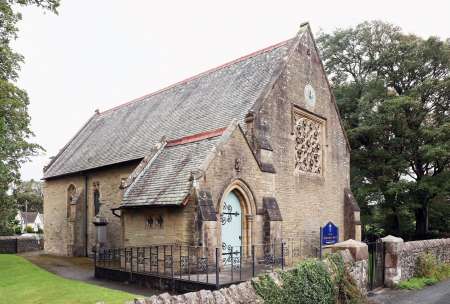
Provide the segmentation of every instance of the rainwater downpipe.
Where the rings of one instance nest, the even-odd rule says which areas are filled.
[[[84,229],[85,235],[84,239],[85,243],[85,256],[88,257],[88,177],[85,173],[84,176],[84,189],[85,187],[84,196],[84,200],[85,204],[84,209]]]

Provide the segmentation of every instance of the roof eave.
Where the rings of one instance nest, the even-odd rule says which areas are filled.
[[[173,208],[174,207],[178,207],[182,208],[183,206],[182,204],[178,204],[174,203],[168,204],[162,203],[164,204],[158,203],[147,204],[143,203],[145,204],[140,204],[130,205],[124,204],[115,209],[115,210],[132,209],[147,208],[151,208],[155,207],[156,208],[165,207],[169,207]]]

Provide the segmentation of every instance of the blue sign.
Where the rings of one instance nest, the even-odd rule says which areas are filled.
[[[331,222],[328,222],[325,226],[321,228],[321,244],[324,245],[331,245],[336,243],[339,242],[339,228]]]

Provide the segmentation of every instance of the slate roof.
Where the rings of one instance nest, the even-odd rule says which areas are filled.
[[[122,201],[121,207],[127,207],[157,205],[180,205],[189,194],[192,185],[191,172],[198,170],[199,168],[220,141],[221,135],[216,136],[192,142],[176,141],[171,146],[170,142],[165,146],[157,157],[144,168],[125,192]]]
[[[38,214],[37,212],[20,212],[20,214],[24,222],[30,224],[34,223]]]
[[[235,118],[242,124],[245,116],[270,82],[275,72],[282,64],[287,55],[291,39],[241,58],[229,63],[123,105],[93,116],[47,167],[44,174],[45,179],[78,172],[104,166],[143,158],[149,150],[161,137],[176,138],[225,127]],[[191,166],[196,164],[197,151],[194,147],[202,145],[209,149],[211,142],[207,142],[170,149],[164,152],[159,161],[170,159],[179,163],[180,159],[185,159],[182,153],[192,153],[192,159],[182,166]],[[174,173],[179,172],[165,160],[159,165]],[[167,175],[161,175],[162,178],[172,179]],[[167,191],[167,199],[172,195]],[[129,192],[131,197],[134,192]]]

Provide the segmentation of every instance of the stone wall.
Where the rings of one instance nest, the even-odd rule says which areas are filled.
[[[214,291],[204,290],[178,295],[172,295],[165,293],[148,298],[135,300],[128,304],[175,304],[179,303],[196,304],[237,304],[260,303],[264,303],[263,299],[258,296],[253,286],[251,280],[243,283]],[[338,252],[343,256],[346,265],[349,269],[350,273],[357,283],[359,288],[363,291],[364,295],[366,293],[368,273],[368,262],[367,258],[359,260],[355,260],[351,251],[347,249]],[[276,283],[281,281],[278,273],[271,273],[270,275]],[[258,280],[258,278],[254,278],[253,280]]]
[[[212,194],[212,199],[216,212],[222,212],[223,200],[229,191],[234,189],[241,200],[244,224],[243,227],[243,246],[254,244],[263,244],[263,238],[264,215],[263,210],[263,197],[268,196],[273,196],[274,192],[273,183],[274,174],[261,172],[260,168],[245,139],[239,129],[235,129],[226,143],[218,149],[214,157],[200,181],[200,189],[207,191]],[[211,247],[221,247],[220,232],[221,225],[218,222],[217,229],[213,232],[214,236],[207,235],[204,240],[210,240],[203,245]],[[236,160],[239,160],[240,166],[238,170],[235,168]]]
[[[305,31],[298,46],[292,53],[285,65],[273,75],[273,81],[250,112],[246,114],[246,124],[235,130],[228,140],[217,152],[207,167],[201,168],[204,174],[198,178],[198,190],[207,192],[211,195],[216,214],[220,214],[224,197],[230,191],[240,190],[244,211],[242,242],[244,247],[254,244],[261,244],[275,238],[302,240],[302,255],[315,256],[319,246],[319,228],[331,221],[339,227],[340,241],[346,236],[361,238],[355,229],[359,216],[352,208],[345,219],[345,189],[349,189],[349,151],[338,113],[317,51],[309,31]],[[109,223],[107,227],[109,247],[136,246],[176,242],[221,248],[220,217],[213,223],[211,219],[201,224],[197,217],[195,190],[187,207],[173,208],[157,208],[124,212],[121,220],[111,214],[110,209],[118,206],[123,195],[119,187],[122,178],[127,178],[138,162],[99,168],[80,174],[46,180],[44,190],[44,213],[46,218],[47,252],[55,254],[71,255],[90,250],[94,244],[93,207],[93,183],[99,183],[101,205],[100,216],[108,218]],[[87,199],[80,198],[79,204],[85,208],[77,209],[79,215],[71,225],[66,216],[67,187],[73,183],[80,192],[85,191]],[[281,218],[269,221],[263,205],[264,199],[275,202]],[[161,215],[166,223],[161,227],[149,227],[145,224],[149,218],[159,218]],[[316,102],[311,103],[305,95],[306,87],[315,89]],[[84,245],[87,233],[88,247]],[[314,150],[308,141],[314,142]],[[309,144],[300,144],[305,140]]]
[[[405,280],[410,278],[415,275],[416,267],[417,260],[420,255],[427,253],[431,254],[436,257],[439,262],[450,263],[450,238],[448,239],[439,239],[405,242],[401,248],[399,254],[399,261],[401,269],[401,280]]]
[[[245,282],[237,285],[232,285],[229,287],[214,291],[204,290],[173,296],[167,293],[165,293],[148,298],[134,301],[128,304],[178,304],[233,304],[263,303],[263,301],[256,293],[251,282]]]
[[[102,168],[82,174],[76,174],[69,176],[46,180],[44,184],[44,216],[46,220],[45,234],[46,238],[45,250],[47,253],[59,255],[85,255],[86,249],[88,254],[91,254],[91,250],[95,243],[95,226],[91,223],[95,215],[94,209],[94,182],[98,185],[100,193],[100,199],[101,207],[98,215],[108,220],[107,233],[108,247],[122,247],[122,230],[119,218],[112,214],[111,209],[119,206],[122,198],[122,191],[120,187],[122,179],[127,178],[137,164],[137,162],[129,162],[131,163],[106,168]],[[76,213],[72,222],[68,217],[67,190],[71,184],[75,186],[76,191],[79,196],[75,207]],[[87,249],[85,244],[86,234],[87,234]],[[85,196],[85,188],[87,188],[87,196]]]
[[[195,215],[195,204],[191,201],[184,207],[160,207],[132,209],[126,209],[122,211],[123,246],[145,246],[163,244],[174,244],[193,245],[194,241],[195,229],[194,221]],[[162,219],[162,223],[158,222]]]
[[[251,196],[250,202],[244,208],[247,216],[244,220],[243,245],[264,243],[264,227],[271,226],[265,223],[263,204],[263,197],[273,197],[279,205],[282,221],[278,222],[279,229],[270,234],[286,239],[290,238],[301,239],[304,243],[302,255],[315,255],[319,244],[319,229],[330,220],[339,226],[340,240],[346,235],[351,235],[356,239],[360,239],[360,233],[355,230],[355,224],[359,224],[359,211],[355,217],[353,208],[350,220],[345,221],[345,189],[349,189],[349,152],[344,132],[340,124],[340,118],[330,92],[319,56],[315,49],[313,39],[309,33],[305,33],[299,46],[295,51],[265,97],[246,118],[246,125],[242,127],[253,154],[247,149],[248,144],[239,132],[234,132],[225,146],[219,148],[205,175],[200,179],[200,189],[210,192],[217,212],[221,213],[221,200],[232,188],[234,181],[239,180],[250,189],[249,194],[243,193],[243,196]],[[298,136],[294,131],[296,124],[296,117],[305,117],[321,125],[316,128],[319,133],[320,157],[312,169],[304,168],[298,169]],[[308,85],[314,86],[316,93],[316,103],[311,105],[305,98],[304,88]],[[213,244],[203,244],[209,247],[221,242],[219,230],[216,238],[210,238]],[[302,134],[310,139],[312,134]],[[238,162],[240,169],[235,169]],[[259,161],[262,171],[258,166]]]
[[[382,239],[385,249],[385,257],[384,282],[387,287],[393,287],[401,281],[409,279],[415,275],[418,257],[423,254],[429,253],[436,257],[439,262],[443,262],[450,263],[450,239],[439,239],[404,242],[403,239],[389,235],[383,238]]]
[[[319,56],[315,49],[313,39],[309,33],[305,33],[289,61],[256,115],[257,133],[256,138],[262,138],[270,144],[272,159],[272,163],[276,173],[273,178],[271,187],[278,202],[283,220],[282,224],[283,238],[301,238],[318,246],[319,227],[332,220],[339,227],[340,240],[344,239],[346,228],[344,224],[344,189],[349,187],[349,162],[350,154],[347,148],[345,135],[340,124],[340,120],[323,71]],[[309,173],[307,169],[297,170],[297,155],[302,151],[298,144],[298,137],[296,131],[296,121],[297,117],[306,117],[311,121],[319,121],[323,124],[321,138],[321,158],[317,158],[322,169],[319,173],[314,168]],[[312,86],[316,93],[316,102],[312,104],[306,100],[304,88],[308,85]]]
[[[44,247],[46,252],[50,254],[61,255],[72,255],[74,250],[73,245],[78,237],[83,237],[84,233],[80,231],[75,235],[73,224],[69,222],[67,209],[68,207],[67,199],[69,186],[73,185],[78,193],[84,192],[84,184],[82,176],[76,175],[58,179],[45,181],[43,186],[44,202],[45,234],[46,242]],[[85,204],[84,199],[84,195],[81,195],[77,203],[77,214],[81,217],[82,209]],[[84,242],[81,242],[80,246],[82,246],[80,251],[84,251]],[[80,221],[80,219],[77,215],[75,222]]]
[[[44,239],[39,240],[33,237],[18,237],[12,236],[14,237],[0,237],[0,253],[7,253],[12,254],[25,252],[42,250],[44,247]]]
[[[355,280],[359,288],[365,293],[367,292],[368,276],[368,259],[364,259],[366,260],[355,261],[349,264],[348,265],[350,273],[350,274]]]
[[[326,249],[332,252],[336,252],[340,253],[343,259],[346,266],[348,267],[350,274],[356,282],[359,288],[364,294],[367,292],[368,280],[368,265],[368,247],[366,244],[359,241],[352,240],[348,240],[330,246]]]
[[[34,238],[20,238],[18,239],[17,248],[17,253],[43,250],[45,241],[44,240],[44,239],[39,240]]]

